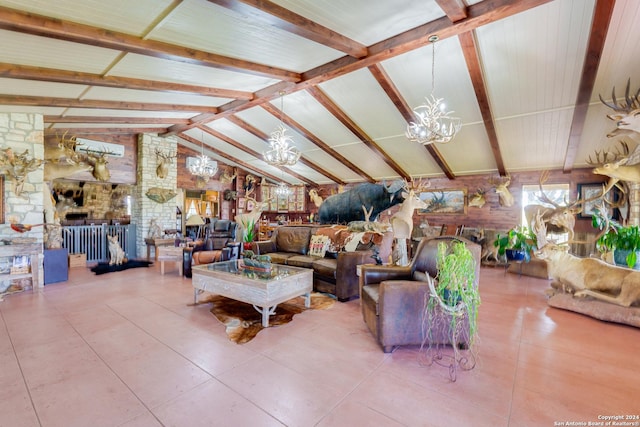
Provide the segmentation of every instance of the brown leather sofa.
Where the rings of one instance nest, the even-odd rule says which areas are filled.
[[[349,252],[342,250],[335,252],[327,252],[324,257],[309,256],[309,251],[311,236],[315,234],[321,234],[326,235],[328,231],[340,230],[343,238],[347,230],[325,226],[307,225],[288,225],[278,227],[274,230],[270,239],[266,241],[253,242],[252,248],[257,255],[266,254],[270,256],[273,263],[284,264],[297,267],[310,268],[314,270],[314,291],[334,294],[338,300],[343,302],[359,297],[359,289],[357,271],[357,265],[376,262],[371,258],[375,249],[383,257],[390,255],[393,236],[391,232],[376,234],[375,238],[364,244],[359,244],[355,251]]]
[[[442,236],[429,239],[425,239],[421,241],[409,266],[389,266],[367,265],[361,267],[360,284],[361,310],[365,322],[385,353],[391,352],[396,345],[420,345],[423,341],[423,333],[422,322],[426,298],[430,290],[424,274],[426,273],[433,277],[437,276],[436,258],[438,243],[443,241],[449,244],[454,241],[464,242],[476,261],[476,278],[473,285],[478,286],[480,267],[481,249],[479,245],[459,236]],[[448,342],[448,337],[435,337],[434,342]]]

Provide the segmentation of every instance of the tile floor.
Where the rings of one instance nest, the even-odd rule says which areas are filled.
[[[596,422],[599,415],[640,415],[639,330],[547,307],[544,294],[548,281],[508,274],[499,269],[482,269],[481,286],[482,303],[479,320],[478,364],[473,371],[459,373],[457,383],[450,382],[446,368],[421,366],[417,347],[398,348],[391,354],[383,354],[362,322],[358,301],[337,304],[329,310],[305,312],[295,317],[292,323],[262,331],[252,342],[240,346],[228,341],[222,325],[210,314],[208,305],[189,306],[193,296],[190,279],[181,279],[174,270],[161,277],[158,266],[96,276],[84,268],[71,269],[69,282],[47,285],[42,291],[9,295],[0,305],[0,426],[37,426],[389,426],[555,426],[568,421]]]

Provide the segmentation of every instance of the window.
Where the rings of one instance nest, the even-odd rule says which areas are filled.
[[[551,204],[541,201],[540,196],[542,196],[539,185],[523,185],[522,198],[522,202],[521,225],[530,226],[528,221],[532,218],[526,218],[526,206],[531,205],[541,205],[547,207],[554,207]],[[545,195],[556,204],[563,205],[570,200],[570,186],[567,182],[566,184],[546,184],[542,186]],[[565,233],[562,235],[553,236],[557,239],[565,239],[568,237]]]

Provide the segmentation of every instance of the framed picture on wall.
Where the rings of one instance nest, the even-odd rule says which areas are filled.
[[[593,197],[597,197],[603,190],[603,182],[598,183],[591,183],[577,184],[577,191],[580,199],[585,200]],[[588,219],[592,217],[595,212],[595,210],[601,203],[599,197],[598,199],[585,203],[582,212],[578,214],[578,217],[584,219]],[[614,188],[606,194],[606,197],[609,202],[613,202],[615,198],[614,192]],[[613,214],[613,211],[607,204],[608,216],[611,218]]]
[[[245,209],[246,199],[241,197],[242,198],[238,198],[238,208],[240,209]]]
[[[466,214],[466,189],[443,189],[441,190],[434,190],[421,192],[419,198],[429,206],[418,211],[419,214]]]

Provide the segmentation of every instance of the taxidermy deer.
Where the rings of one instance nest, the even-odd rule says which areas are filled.
[[[23,190],[24,184],[27,174],[37,169],[42,165],[43,161],[35,158],[29,155],[29,151],[27,150],[20,154],[15,154],[11,148],[8,148],[0,150],[0,173],[8,175],[14,182],[14,192],[16,196],[20,196]]]
[[[75,164],[79,159],[78,153],[74,150],[77,148],[75,147],[82,144],[77,143],[76,136],[66,137],[68,131],[66,131],[59,140],[56,148],[45,147],[44,161],[49,162],[59,162],[64,161]]]
[[[100,181],[105,182],[110,180],[110,173],[107,167],[108,162],[106,159],[107,151],[103,151],[99,153],[96,152],[88,153],[88,157],[90,162],[93,167],[92,174],[96,179]]]
[[[626,202],[626,191],[623,185],[619,185],[619,181],[640,183],[640,164],[627,165],[629,158],[629,148],[627,142],[621,141],[620,147],[616,149],[616,154],[609,151],[595,151],[596,161],[592,160],[590,156],[587,162],[589,165],[594,166],[592,173],[607,176],[610,178],[605,189],[607,192],[615,186],[620,189],[623,195],[622,199]],[[609,156],[611,153],[611,159]]]
[[[158,165],[156,169],[156,174],[159,178],[163,179],[167,177],[169,172],[169,165],[173,164],[173,159],[177,158],[177,152],[173,153],[169,151],[165,153],[157,149],[155,151],[156,157],[158,161]]]
[[[580,258],[568,253],[568,246],[549,243],[546,239],[546,226],[541,217],[536,219],[534,229],[537,239],[538,251],[534,254],[537,258],[546,260],[549,274],[552,278],[551,286],[554,290],[571,293],[576,297],[587,297],[625,307],[640,304],[640,271],[633,270],[609,264],[599,259],[593,258]],[[609,229],[607,223],[601,233],[597,236],[596,240]]]
[[[603,190],[596,195],[586,199],[577,199],[573,201],[565,201],[564,205],[555,202],[544,192],[543,185],[547,182],[549,175],[549,171],[543,171],[540,176],[539,181],[539,185],[540,193],[539,200],[548,205],[531,204],[524,207],[526,222],[532,227],[537,215],[540,214],[542,219],[545,223],[546,230],[555,233],[569,233],[569,240],[573,241],[574,237],[575,216],[583,211],[585,204],[599,199],[603,199],[606,193],[603,184]]]
[[[470,197],[468,205],[471,207],[475,207],[482,208],[486,202],[486,198],[485,197],[486,191],[480,188],[478,188],[474,194]]]
[[[430,186],[430,183],[424,184],[422,180],[416,185],[413,185],[409,188],[405,186],[405,191],[401,192],[404,199],[400,206],[399,210],[392,216],[390,220],[396,242],[396,249],[397,257],[396,265],[405,265],[409,264],[407,246],[407,239],[411,238],[413,227],[413,216],[415,209],[421,208],[425,209],[430,206],[418,197],[419,193]]]
[[[508,173],[507,176],[503,178],[494,179],[493,177],[489,179],[489,183],[493,186],[495,191],[499,197],[499,202],[501,206],[506,207],[511,207],[514,202],[514,197],[510,192],[508,188],[512,179]]]
[[[630,78],[625,89],[625,101],[618,103],[615,93],[615,86],[612,91],[612,103],[607,103],[599,94],[600,102],[614,110],[618,114],[607,115],[608,118],[616,123],[616,129],[609,133],[607,137],[619,136],[633,132],[640,132],[640,89],[636,92],[635,96],[630,96]]]
[[[228,170],[226,170],[221,174],[220,178],[220,182],[224,184],[227,184],[232,182],[237,176],[237,170],[234,168],[231,169],[232,174],[229,174]]]
[[[316,207],[320,207],[320,206],[323,202],[323,198],[319,195],[317,190],[315,189],[310,189],[308,193],[309,193],[310,198]]]

